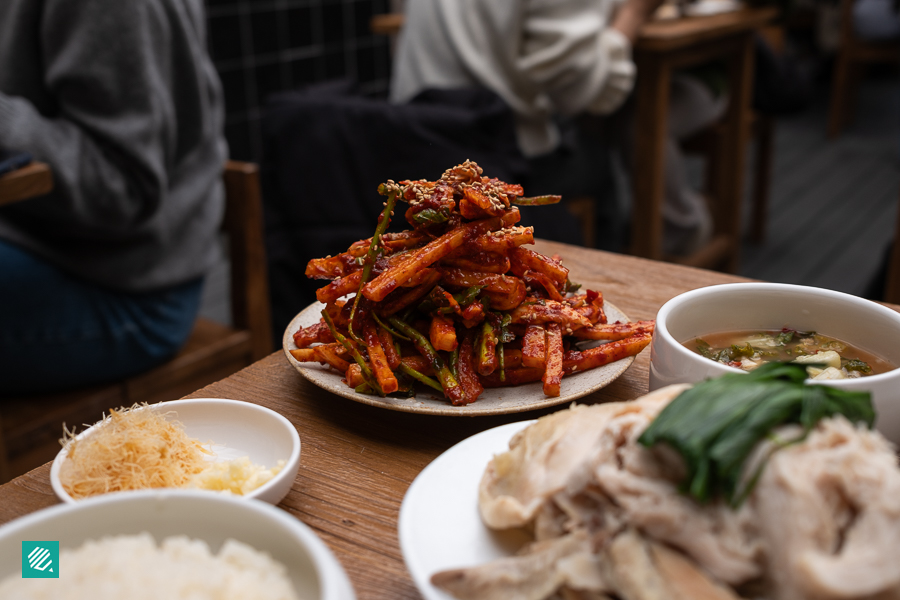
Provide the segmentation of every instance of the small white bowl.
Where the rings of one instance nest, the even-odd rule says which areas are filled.
[[[650,390],[677,383],[692,383],[729,373],[743,371],[705,358],[683,346],[683,342],[714,333],[744,330],[776,330],[787,327],[799,330],[814,331],[843,341],[883,358],[893,365],[900,367],[900,314],[879,304],[848,294],[817,288],[795,285],[771,283],[738,283],[705,287],[682,294],[666,302],[658,313],[651,347]],[[886,373],[853,379],[822,382],[841,389],[871,392],[877,416],[876,428],[892,442],[900,444],[900,368]]]
[[[174,419],[182,423],[187,435],[203,443],[214,442],[213,450],[216,454],[216,460],[225,461],[246,456],[253,464],[271,468],[280,460],[286,461],[282,470],[268,482],[242,497],[261,500],[273,504],[280,502],[291,488],[299,470],[301,443],[295,427],[283,416],[269,409],[251,403],[226,399],[203,398],[172,401],[151,405],[149,409],[175,413]],[[67,458],[67,450],[63,448],[52,463],[50,476],[52,487],[59,498],[65,502],[71,503],[78,502],[66,492],[59,479],[60,468]],[[78,434],[78,438],[90,435],[96,425]]]
[[[299,597],[320,600],[353,600],[355,595],[345,572],[328,547],[303,523],[281,510],[261,502],[191,490],[141,490],[93,497],[74,504],[62,504],[27,515],[0,527],[0,580],[20,573],[22,562],[22,540],[58,541],[60,549],[76,549],[88,540],[96,540],[106,536],[149,533],[159,542],[170,536],[182,535],[205,541],[215,554],[227,539],[235,539],[269,555],[285,567]],[[58,582],[65,585],[64,572]]]

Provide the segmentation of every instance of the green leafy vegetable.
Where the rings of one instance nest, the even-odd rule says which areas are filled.
[[[776,341],[779,345],[783,346],[792,341],[794,334],[794,330],[783,330],[782,332],[778,333],[776,337]]]
[[[696,351],[703,356],[716,361],[715,354],[712,349],[710,344],[703,339],[697,338],[695,341],[696,347]]]
[[[743,347],[737,344],[731,344],[731,354],[732,360],[736,360],[741,357],[749,357],[753,356],[756,351],[750,344],[748,341]]]
[[[674,399],[658,416],[639,438],[639,443],[649,447],[663,442],[675,449],[684,459],[688,474],[681,487],[684,492],[702,503],[721,495],[733,506],[738,506],[751,491],[758,474],[743,479],[744,463],[758,442],[770,435],[774,428],[787,424],[800,424],[803,428],[804,434],[795,441],[800,441],[821,419],[840,414],[855,423],[863,423],[872,428],[875,416],[869,392],[851,392],[822,385],[804,385],[807,365],[773,362],[765,364],[746,374],[729,374],[697,384]]]
[[[422,210],[412,216],[412,220],[417,224],[423,225],[443,223],[449,220],[450,214],[449,208],[444,207],[439,210],[428,208]]]
[[[866,362],[859,359],[851,359],[843,366],[849,371],[858,371],[865,374],[870,374],[872,371],[872,367]]]

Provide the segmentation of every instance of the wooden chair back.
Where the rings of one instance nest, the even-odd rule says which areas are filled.
[[[229,237],[231,279],[230,288],[232,327],[250,332],[251,362],[262,359],[273,351],[267,271],[266,263],[262,201],[260,189],[258,166],[253,163],[229,161],[226,166],[224,177],[226,193],[226,209],[222,227]]]
[[[227,376],[273,352],[258,167],[254,164],[228,161],[224,174],[226,201],[223,231],[228,238],[230,266],[231,327],[199,317],[186,344],[172,359],[151,371],[111,384],[51,395],[8,398],[0,398],[0,484],[52,459],[58,452],[63,423],[70,427],[97,422],[108,409],[143,402],[152,403],[176,399]]]

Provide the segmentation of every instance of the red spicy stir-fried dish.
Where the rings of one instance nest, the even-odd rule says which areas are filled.
[[[515,226],[521,217],[516,205],[531,206],[559,202],[559,195],[524,199],[522,186],[484,177],[478,164],[469,161],[446,171],[438,181],[389,181],[378,188],[387,199],[372,239],[357,241],[343,254],[310,260],[306,270],[307,277],[332,281],[317,291],[317,299],[325,305],[320,322],[295,332],[292,356],[300,362],[322,362],[343,373],[346,384],[362,394],[413,394],[415,380],[443,393],[454,406],[474,402],[486,388],[542,381],[545,396],[559,397],[562,376],[591,369],[638,353],[650,343],[654,321],[607,324],[601,292],[589,290],[579,295],[561,262],[522,247],[534,243],[533,228]],[[397,233],[385,233],[398,199],[410,204],[404,216],[413,229]],[[588,339],[608,342],[582,351],[575,343]]]

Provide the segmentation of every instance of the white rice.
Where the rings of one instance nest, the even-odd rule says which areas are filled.
[[[235,540],[227,540],[217,555],[213,555],[205,542],[181,536],[166,538],[158,548],[151,534],[144,533],[137,535],[109,537],[87,542],[77,549],[60,551],[59,579],[24,579],[18,573],[0,582],[0,599],[5,600],[228,600],[299,600],[287,575],[285,567],[266,554]]]

